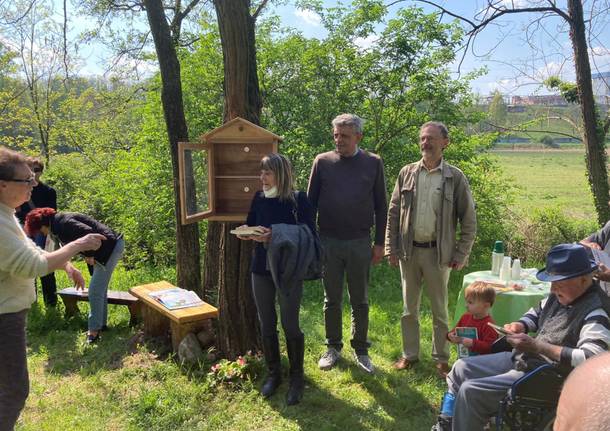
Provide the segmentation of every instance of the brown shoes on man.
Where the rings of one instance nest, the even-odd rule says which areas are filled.
[[[437,373],[440,378],[445,379],[450,370],[450,368],[447,363],[438,362],[435,366],[436,368]]]
[[[412,368],[415,364],[419,362],[418,360],[410,360],[404,357],[402,357],[396,361],[393,365],[393,367],[397,370],[404,370]]]
[[[400,357],[393,365],[393,368],[397,370],[407,370],[413,368],[415,364],[419,362],[417,359],[413,360],[408,359],[404,357]],[[450,368],[447,363],[438,362],[435,366],[437,373],[439,377],[445,379],[450,370]]]

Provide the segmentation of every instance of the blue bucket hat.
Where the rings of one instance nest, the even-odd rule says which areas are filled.
[[[547,255],[546,262],[546,267],[540,270],[536,275],[539,280],[549,282],[559,281],[573,278],[593,272],[598,268],[596,263],[590,259],[589,254],[584,246],[580,244],[560,244],[551,248]]]

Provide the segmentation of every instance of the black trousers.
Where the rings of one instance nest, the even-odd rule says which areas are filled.
[[[50,306],[54,306],[57,304],[56,285],[56,281],[54,272],[53,272],[41,277],[40,276],[40,280],[42,288],[43,297],[45,305]]]
[[[286,339],[300,338],[303,334],[300,329],[299,322],[300,303],[302,298],[303,282],[301,281],[294,286],[288,294],[276,288],[271,276],[256,274],[252,273],[252,290],[257,309],[258,316],[261,326],[262,337],[276,336],[277,330],[276,295],[279,305],[281,323]]]
[[[12,431],[29,394],[29,382],[27,366],[26,345],[26,323],[27,309],[19,312],[0,314],[0,431]]]

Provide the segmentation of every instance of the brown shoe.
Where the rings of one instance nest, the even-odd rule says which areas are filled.
[[[417,362],[420,362],[417,360],[410,360],[404,357],[402,357],[396,361],[393,365],[393,367],[397,370],[404,370],[412,368]]]
[[[438,375],[441,378],[445,379],[450,370],[450,368],[447,363],[443,363],[439,362],[440,363],[436,363],[435,367]]]

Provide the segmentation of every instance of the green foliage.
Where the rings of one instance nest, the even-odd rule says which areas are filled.
[[[557,76],[551,76],[544,81],[544,85],[551,89],[557,89],[560,93],[568,102],[577,104],[579,101],[578,88],[576,84],[571,82],[567,82],[562,80]]]
[[[44,179],[55,187],[58,193],[58,206],[60,210],[87,213],[125,235],[127,249],[124,259],[130,267],[149,263],[166,266],[175,262],[173,176],[167,143],[158,101],[145,106],[131,87],[116,85],[113,91],[89,89],[65,102],[61,108],[62,118],[57,127],[57,136],[66,146],[80,151],[54,156]],[[159,98],[152,93],[149,97]]]
[[[540,143],[542,143],[545,147],[554,148],[559,148],[559,144],[557,144],[551,136],[545,135],[540,138]]]
[[[495,126],[501,126],[506,123],[507,115],[507,107],[502,95],[497,89],[494,93],[494,96],[488,107],[488,113],[489,117],[493,122]]]
[[[404,164],[406,155],[413,159],[420,158],[415,147],[405,150],[409,142],[416,143],[420,124],[432,118],[442,120],[451,125],[464,125],[472,120],[466,108],[472,105],[472,98],[468,91],[469,76],[459,80],[451,79],[447,66],[453,59],[462,34],[457,25],[439,23],[437,14],[426,15],[418,8],[401,9],[379,34],[372,34],[366,16],[374,23],[385,17],[379,9],[363,11],[361,6],[349,11],[336,9],[331,17],[327,16],[330,35],[324,40],[308,39],[293,31],[279,29],[274,23],[261,25],[257,38],[260,79],[264,100],[263,122],[267,127],[286,138],[281,150],[292,158],[299,174],[299,185],[306,183],[311,161],[316,154],[332,148],[330,136],[330,121],[341,112],[353,112],[366,119],[365,136],[362,146],[381,155],[384,159],[389,179],[393,179]],[[361,46],[363,35],[376,38],[376,43],[366,47]],[[376,8],[378,2],[361,2]]]
[[[546,254],[551,247],[558,244],[576,242],[586,237],[598,229],[595,220],[583,220],[567,216],[559,207],[546,207],[537,209],[526,219],[513,213],[509,221],[509,229],[510,235],[507,241],[509,251],[512,256],[520,258],[531,265],[544,262]]]

